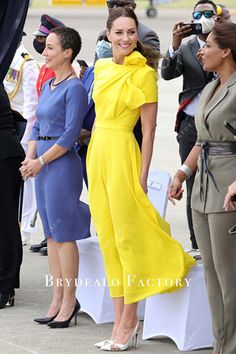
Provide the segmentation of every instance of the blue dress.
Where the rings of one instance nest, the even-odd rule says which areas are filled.
[[[88,103],[88,96],[85,88],[79,79],[73,78],[62,83],[51,92],[50,85],[50,80],[46,82],[41,93],[38,106],[36,112],[37,119],[33,128],[31,140],[37,140],[37,157],[46,152],[49,148],[55,144],[68,149],[67,153],[43,167],[37,176],[35,181],[37,205],[42,222],[45,236],[47,237],[51,236],[56,242],[66,242],[86,238],[90,236],[90,215],[88,205],[80,201],[80,196],[82,191],[83,173],[80,159],[74,147],[79,135],[87,109]],[[38,140],[39,136],[59,137],[55,140]]]

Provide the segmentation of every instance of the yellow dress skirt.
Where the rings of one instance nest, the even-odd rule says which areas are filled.
[[[146,65],[146,60],[139,52],[133,52],[130,56],[126,57],[123,65],[114,64],[111,58],[99,60],[95,66],[94,97],[96,112],[96,118],[95,129],[89,146],[87,158],[87,166],[89,189],[89,202],[91,213],[98,235],[99,243],[104,259],[104,263],[111,297],[124,297],[125,304],[134,303],[154,294],[174,291],[185,286],[188,271],[196,263],[194,259],[184,252],[180,244],[171,237],[169,225],[158,213],[154,208],[142,188],[139,180],[141,168],[141,157],[138,145],[133,134],[133,129],[140,114],[140,108],[143,104],[157,101],[157,82],[155,70]]]

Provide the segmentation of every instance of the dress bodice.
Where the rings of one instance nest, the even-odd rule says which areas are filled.
[[[115,129],[125,129],[132,130],[140,114],[140,108],[143,104],[157,101],[157,79],[155,70],[150,67],[146,64],[146,58],[142,56],[139,52],[135,51],[130,55],[125,58],[124,64],[120,65],[113,62],[111,58],[102,59],[97,61],[94,69],[95,78],[93,96],[95,102],[96,118],[96,127],[103,127]]]

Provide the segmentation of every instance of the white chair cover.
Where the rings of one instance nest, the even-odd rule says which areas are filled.
[[[185,351],[203,348],[212,347],[213,341],[212,326],[205,282],[202,263],[200,263],[190,271],[187,277],[190,281],[189,286],[182,289],[183,290],[168,294],[161,294],[155,295],[146,299],[145,313],[143,329],[143,339],[147,339],[153,337],[169,337],[175,342],[179,350]]]

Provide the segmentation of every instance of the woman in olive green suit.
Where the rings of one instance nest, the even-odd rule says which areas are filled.
[[[194,224],[194,228],[204,265],[205,275],[213,323],[213,332],[215,340],[214,347],[214,354],[236,354],[236,235],[229,233],[236,221],[236,210],[232,208],[224,210],[224,199],[228,189],[235,179],[236,173],[236,144],[233,134],[224,127],[224,119],[236,127],[236,24],[228,23],[219,25],[208,36],[206,46],[203,50],[203,68],[207,71],[216,72],[218,78],[206,86],[200,100],[196,115],[196,125],[198,133],[198,140],[188,157],[174,177],[169,190],[169,199],[182,199],[182,183],[196,170],[196,175],[192,195],[192,204]]]

